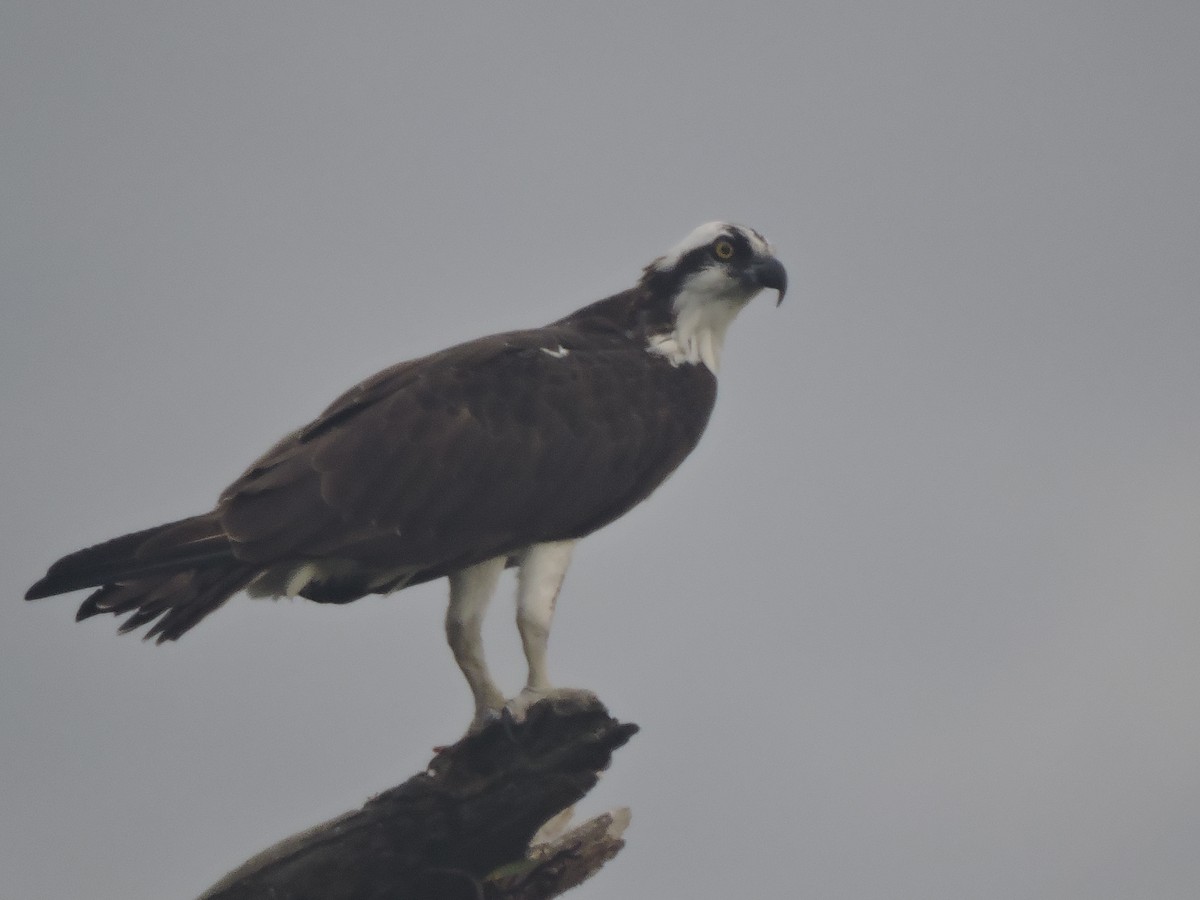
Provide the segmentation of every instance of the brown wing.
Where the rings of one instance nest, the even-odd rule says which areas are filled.
[[[704,367],[675,367],[621,335],[589,335],[586,341],[567,326],[554,327],[489,337],[391,368],[342,396],[315,422],[282,440],[224,493],[218,513],[240,559],[265,565],[284,560],[338,559],[381,570],[410,567],[430,577],[540,541],[582,536],[619,516],[650,493],[697,444],[715,398],[715,381]]]
[[[175,640],[244,587],[265,577],[289,578],[297,563],[318,562],[321,576],[302,592],[313,599],[339,602],[444,575],[464,565],[543,541],[583,536],[623,513],[650,493],[697,444],[715,398],[715,380],[703,366],[674,367],[599,317],[594,327],[571,318],[544,329],[486,338],[388,369],[342,396],[310,425],[284,438],[228,489],[213,512],[114,539],[63,557],[26,595],[32,599],[89,587],[100,587],[79,607],[78,619],[102,613],[129,615],[122,632],[153,621],[146,637]]]

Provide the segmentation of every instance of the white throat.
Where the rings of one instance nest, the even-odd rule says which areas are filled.
[[[772,247],[757,231],[721,222],[711,222],[697,228],[681,243],[646,267],[644,278],[671,272],[688,259],[690,272],[685,274],[672,303],[673,329],[649,336],[647,351],[667,357],[673,366],[704,364],[715,376],[719,369],[724,339],[730,324],[745,305],[762,289],[745,259],[735,262],[735,243],[757,263],[773,258]],[[706,246],[709,252],[699,253]]]
[[[675,325],[674,330],[651,337],[648,350],[665,356],[673,365],[692,364],[703,364],[715,375],[719,372],[721,354],[726,333],[731,323],[748,301],[748,297],[733,293],[716,293],[698,286],[681,292],[674,301]]]

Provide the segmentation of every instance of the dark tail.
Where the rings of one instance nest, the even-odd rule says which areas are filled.
[[[214,514],[206,514],[126,535],[68,555],[51,566],[45,577],[32,586],[26,594],[27,601],[91,587],[100,587],[82,603],[76,618],[81,620],[100,613],[133,614],[119,627],[122,634],[158,619],[145,637],[156,637],[159,642],[176,639],[256,577],[258,569],[235,558],[231,543]]]

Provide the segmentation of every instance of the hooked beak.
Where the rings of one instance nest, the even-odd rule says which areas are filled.
[[[750,268],[749,273],[761,288],[772,289],[778,291],[777,306],[781,304],[787,290],[787,274],[783,265],[775,257],[769,257],[756,263]]]

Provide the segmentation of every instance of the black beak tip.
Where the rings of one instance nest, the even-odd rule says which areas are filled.
[[[755,273],[758,283],[762,288],[773,289],[777,291],[777,308],[781,303],[786,293],[788,280],[786,270],[776,258],[772,257],[759,263],[755,268]]]

